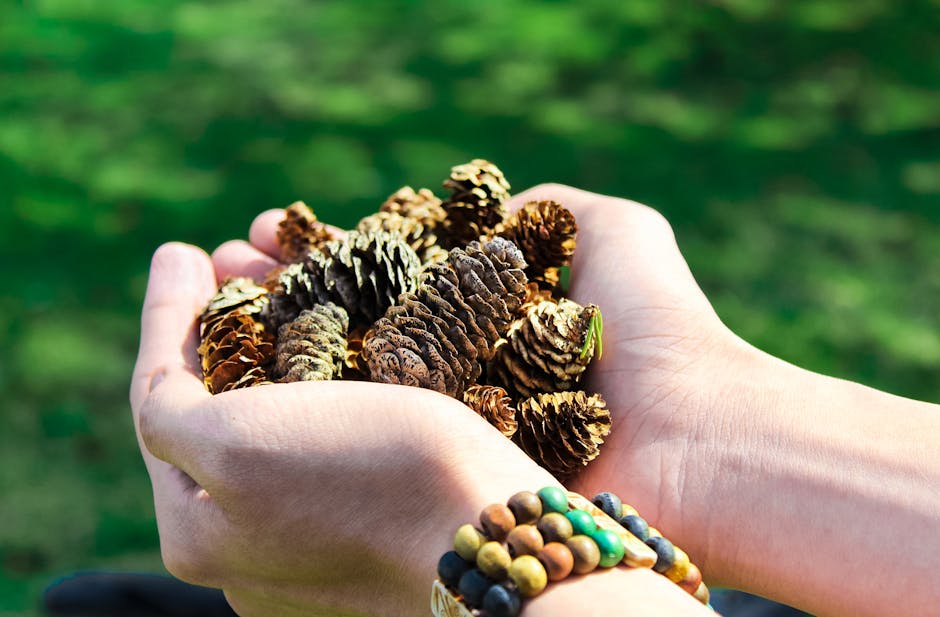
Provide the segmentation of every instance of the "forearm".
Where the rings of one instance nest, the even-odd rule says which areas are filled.
[[[714,444],[701,444],[714,458],[714,480],[696,497],[708,527],[707,574],[713,582],[742,588],[783,601],[820,615],[940,614],[940,588],[932,582],[940,563],[940,407],[897,397],[855,384],[814,374],[752,350],[730,384],[725,400],[745,401],[732,414],[738,421],[713,434]]]

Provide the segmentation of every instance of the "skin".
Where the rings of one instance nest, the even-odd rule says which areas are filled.
[[[588,496],[603,490],[614,491],[690,554],[710,584],[747,589],[822,615],[938,614],[940,588],[927,582],[940,565],[940,414],[935,407],[816,375],[774,359],[742,341],[723,325],[692,277],[665,218],[644,205],[555,185],[541,185],[514,198],[512,208],[534,199],[555,199],[574,211],[580,228],[569,297],[599,305],[605,316],[605,355],[592,366],[585,389],[604,393],[615,423],[601,456],[567,486]],[[483,506],[557,482],[476,415],[451,398],[413,388],[352,382],[279,384],[209,396],[199,379],[194,319],[225,275],[262,276],[275,262],[274,232],[281,211],[270,211],[255,219],[247,241],[229,241],[209,256],[194,247],[169,243],[155,253],[143,314],[141,347],[130,395],[141,448],[151,476],[164,561],[171,572],[184,580],[222,588],[239,615],[425,615],[436,562],[460,523],[475,521]],[[523,608],[525,617],[579,614],[689,615],[709,613],[664,578],[648,571],[619,568],[554,584]]]

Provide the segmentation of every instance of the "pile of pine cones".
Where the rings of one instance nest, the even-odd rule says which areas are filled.
[[[577,390],[586,367],[601,350],[601,313],[596,305],[583,306],[561,296],[560,271],[569,264],[576,245],[577,224],[571,212],[555,201],[531,201],[510,216],[506,209],[510,186],[497,166],[480,159],[453,168],[444,186],[451,194],[442,201],[429,190],[404,187],[340,238],[300,201],[288,207],[277,234],[283,264],[260,283],[246,278],[227,279],[201,315],[200,354],[206,387],[213,393],[276,382],[340,379],[364,380],[429,388],[460,399],[556,476],[570,476],[596,457],[611,427],[610,415],[602,396]]]

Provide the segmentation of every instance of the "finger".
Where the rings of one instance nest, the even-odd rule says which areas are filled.
[[[249,232],[249,238],[252,245],[261,252],[275,259],[280,259],[281,252],[277,240],[277,233],[278,225],[285,219],[284,209],[267,210],[259,215],[252,222]],[[334,238],[341,239],[345,237],[346,231],[333,225],[325,224]]]
[[[200,384],[197,377],[200,373],[196,348],[198,344],[197,317],[216,289],[216,282],[210,258],[198,248],[178,243],[169,243],[160,247],[153,256],[147,290],[142,314],[140,346],[131,386],[131,404],[136,414],[151,389],[151,381],[158,375],[174,368],[184,369],[193,376],[194,384]]]
[[[277,230],[279,223],[285,219],[285,209],[273,209],[260,213],[253,221],[249,230],[249,239],[251,244],[259,251],[276,260],[280,258],[280,248],[277,242]]]
[[[211,258],[219,283],[226,278],[236,276],[253,278],[258,281],[264,280],[269,272],[279,265],[278,261],[261,251],[251,244],[242,240],[232,240],[222,244],[213,252]]]
[[[560,203],[574,214],[578,225],[577,247],[571,267],[572,294],[606,297],[614,290],[605,287],[604,282],[609,276],[597,276],[598,267],[608,268],[626,284],[620,291],[632,292],[640,303],[655,294],[676,295],[699,301],[704,299],[677,245],[673,231],[667,220],[654,209],[634,201],[601,195],[559,184],[543,184],[528,190],[514,197],[509,204],[510,209],[518,209],[529,201],[552,200]]]

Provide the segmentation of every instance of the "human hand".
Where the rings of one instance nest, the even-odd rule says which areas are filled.
[[[141,448],[151,476],[163,558],[170,572],[187,581],[224,589],[233,608],[244,617],[258,615],[419,614],[426,609],[437,560],[449,547],[452,532],[462,522],[475,520],[483,505],[504,500],[517,491],[556,483],[492,427],[457,401],[425,389],[356,382],[330,382],[278,384],[211,395],[203,387],[198,361],[195,318],[217,287],[217,275],[261,275],[273,261],[249,243],[231,242],[219,248],[213,261],[198,248],[177,244],[164,245],[154,255],[142,320],[141,346],[130,395]]]

